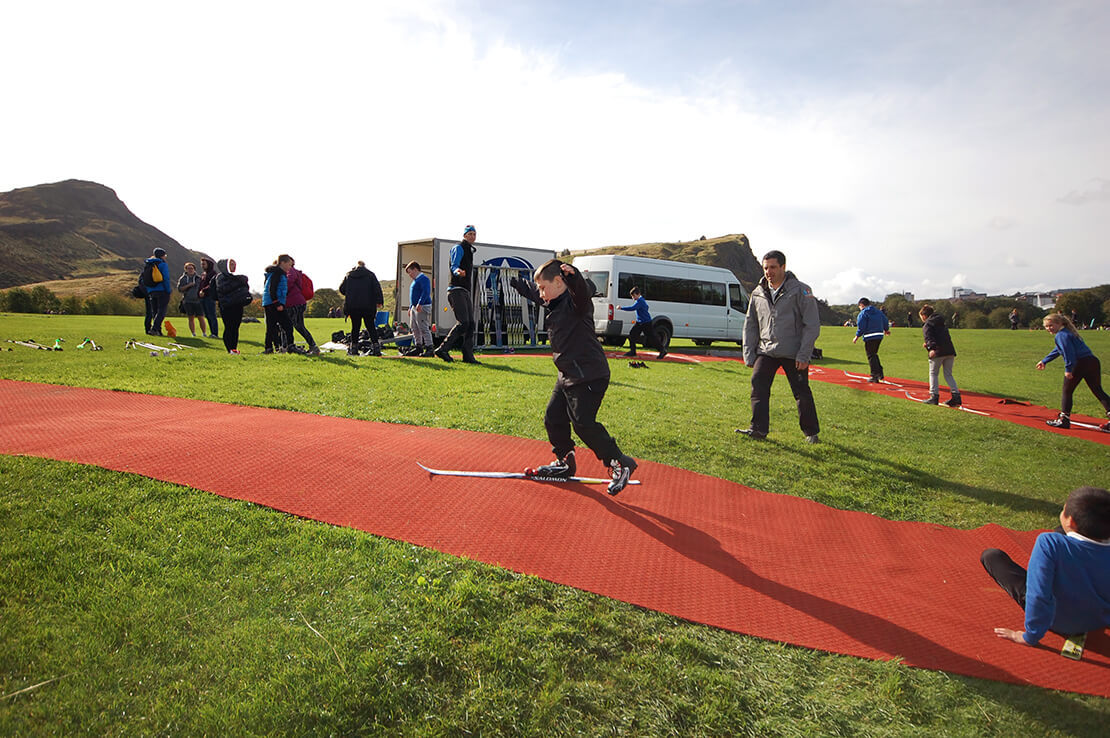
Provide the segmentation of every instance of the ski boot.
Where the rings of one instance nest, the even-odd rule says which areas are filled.
[[[958,408],[962,406],[962,400],[961,396],[959,392],[953,392],[950,400],[945,403],[948,407]]]
[[[1070,419],[1069,415],[1061,412],[1057,419],[1046,421],[1046,425],[1056,428],[1065,429],[1070,429]]]
[[[632,458],[622,454],[618,459],[615,459],[610,462],[610,476],[612,480],[607,487],[608,494],[613,497],[623,490],[628,483],[631,475],[638,465],[636,461]]]
[[[529,473],[529,469],[525,471],[526,475],[537,477],[547,477],[565,479],[572,477],[576,472],[576,468],[575,455],[574,451],[570,451],[565,457],[556,459],[550,463],[536,468]]]
[[[930,405],[939,405],[939,394],[931,394],[929,398],[925,400],[923,404]]]

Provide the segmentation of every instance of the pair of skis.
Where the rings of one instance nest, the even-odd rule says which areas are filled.
[[[436,476],[448,476],[471,477],[501,479],[521,479],[540,482],[561,483],[575,482],[586,484],[608,484],[611,480],[607,478],[583,477],[558,477],[539,475],[530,469],[520,472],[471,471],[433,469],[417,462],[418,466],[430,474]],[[629,485],[640,485],[640,480],[628,480]]]
[[[62,351],[61,343],[65,340],[58,337],[52,347],[42,344],[30,339],[24,341],[7,339],[7,342],[39,350],[54,351]]]

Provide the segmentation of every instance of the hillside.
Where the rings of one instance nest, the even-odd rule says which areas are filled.
[[[725,236],[687,242],[650,243],[620,246],[613,246],[570,252],[571,256],[590,254],[622,254],[723,267],[733,272],[744,287],[751,291],[762,277],[762,268],[753,253],[746,236],[742,234],[731,234]]]
[[[0,288],[63,280],[91,280],[95,284],[102,278],[114,275],[119,283],[132,282],[143,261],[157,247],[165,248],[169,262],[179,265],[187,261],[197,261],[205,254],[187,249],[167,235],[136,217],[110,188],[88,181],[68,180],[63,182],[18,189],[0,194],[0,257],[5,268],[0,272]],[[70,291],[48,284],[58,295]]]

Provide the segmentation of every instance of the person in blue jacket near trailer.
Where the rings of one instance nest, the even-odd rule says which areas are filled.
[[[857,331],[852,343],[855,343],[862,337],[864,342],[870,370],[870,382],[877,383],[882,381],[885,376],[878,353],[883,337],[890,334],[890,325],[887,316],[873,305],[867,297],[861,297],[858,302],[860,312],[857,318]]]
[[[1065,368],[1061,408],[1058,418],[1046,421],[1047,425],[1063,429],[1070,429],[1070,416],[1073,404],[1073,393],[1081,381],[1085,381],[1110,418],[1110,397],[1102,387],[1101,380],[1101,363],[1082,339],[1071,320],[1059,313],[1044,316],[1043,325],[1054,337],[1056,347],[1035,366],[1039,370],[1043,370],[1046,364],[1062,355],[1064,359]],[[1110,419],[1099,429],[1110,433]]]
[[[658,341],[652,326],[652,318],[650,314],[648,303],[644,299],[638,286],[634,286],[630,289],[629,297],[635,301],[630,306],[618,306],[621,311],[635,311],[636,317],[634,324],[629,334],[630,350],[623,355],[627,357],[636,357],[636,338],[642,336],[642,342],[645,348],[650,346],[659,350],[658,358],[662,359],[668,352]]]

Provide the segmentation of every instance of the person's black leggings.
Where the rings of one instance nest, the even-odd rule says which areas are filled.
[[[270,350],[277,348],[287,349],[292,341],[292,325],[286,309],[278,310],[278,303],[273,303],[265,307],[266,326],[265,349]]]
[[[244,310],[244,306],[231,306],[221,305],[220,309],[223,321],[223,340],[226,350],[231,351],[237,349],[241,324]]]
[[[288,312],[292,327],[308,342],[309,349],[314,348],[316,344],[313,337],[306,327],[304,321],[307,304],[295,306],[287,306],[286,311]]]
[[[1072,375],[1072,379],[1064,378],[1061,407],[1061,411],[1065,414],[1070,415],[1073,404],[1073,393],[1081,381],[1085,381],[1092,392],[1102,405],[1105,412],[1110,413],[1110,396],[1103,390],[1101,382],[1101,366],[1098,358],[1094,356],[1087,356],[1077,360]]]
[[[360,333],[364,324],[372,343],[377,343],[379,338],[376,326],[376,311],[367,313],[355,312],[347,314],[352,323],[351,336],[351,344],[349,348],[349,352],[357,353]]]

